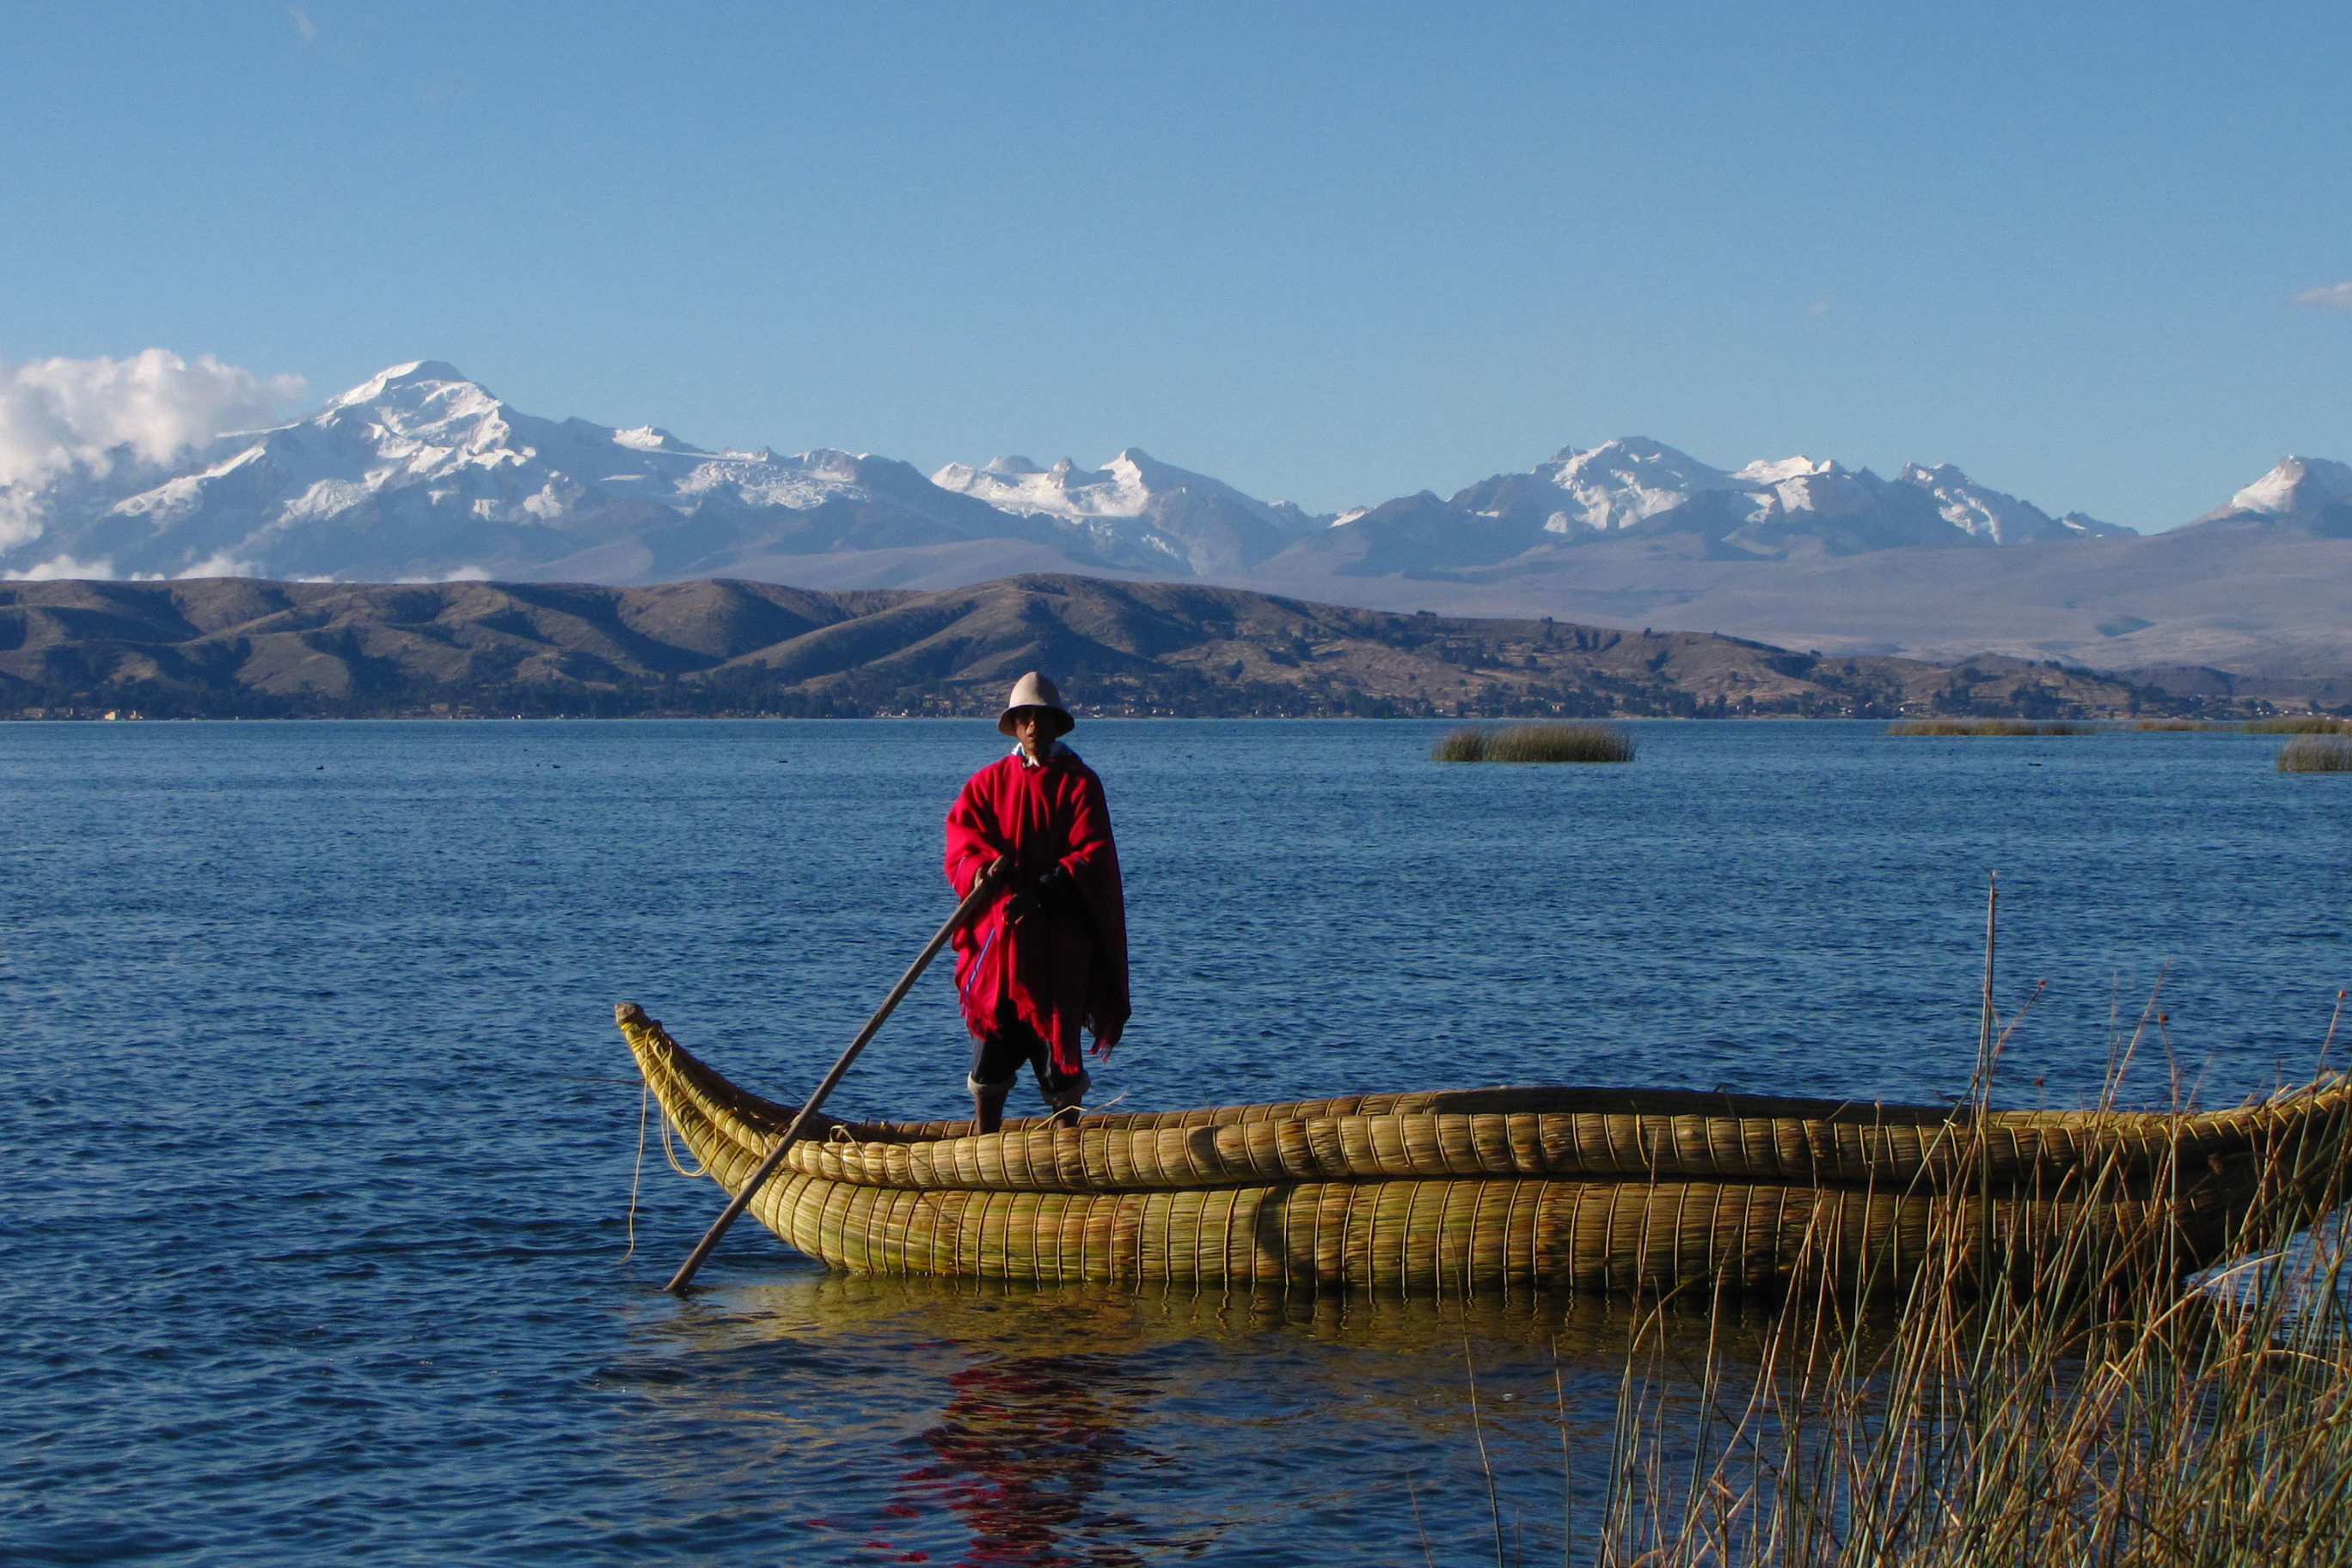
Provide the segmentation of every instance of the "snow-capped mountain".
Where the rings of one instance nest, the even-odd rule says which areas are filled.
[[[1804,456],[1754,461],[1736,470],[1722,470],[1651,439],[1626,437],[1589,450],[1568,447],[1529,473],[1496,476],[1460,491],[1453,503],[1479,515],[1532,524],[1570,542],[1635,529],[1709,531],[1729,546],[1759,554],[1782,553],[1793,536],[1822,538],[1832,552],[1918,545],[2002,544],[2131,531],[2074,513],[2056,520],[2027,501],[1976,484],[1956,467],[1907,465],[1894,480]]]
[[[1973,537],[2003,545],[2042,540],[2137,535],[2137,531],[2124,525],[2106,523],[2076,510],[2055,519],[2032,504],[1978,484],[1951,464],[1928,467],[1912,464],[1898,472],[1896,482],[1920,489],[1934,498],[1940,517]]]
[[[2261,479],[2236,492],[2227,504],[2200,519],[2200,522],[2247,517],[2273,519],[2318,519],[2352,506],[2352,466],[2332,460],[2288,455]]]
[[[1009,514],[1055,520],[1084,532],[1095,552],[1107,561],[1144,570],[1179,570],[1202,574],[1242,572],[1276,552],[1320,522],[1289,502],[1265,503],[1213,479],[1155,460],[1139,448],[1127,448],[1101,470],[1080,469],[1067,458],[1045,469],[1023,456],[999,457],[978,468],[952,462],[931,475],[934,485],[978,499]]]
[[[931,485],[908,464],[824,448],[783,458],[769,452],[702,451],[654,426],[625,429],[523,415],[446,363],[427,361],[394,367],[333,399],[319,414],[273,429],[217,438],[165,481],[119,498],[83,492],[80,507],[19,500],[37,530],[0,554],[0,569],[21,574],[115,576],[247,575],[359,580],[406,577],[504,576],[625,581],[719,574],[747,555],[800,555],[995,538],[1015,531],[1003,513]]]
[[[1802,455],[1722,469],[1656,441],[1632,437],[1560,452],[1526,472],[1492,476],[1444,500],[1430,491],[1321,519],[1129,448],[1098,470],[1004,456],[979,467],[950,463],[929,479],[903,461],[842,451],[705,451],[656,426],[617,427],[525,415],[446,363],[426,361],[388,369],[301,419],[169,452],[93,441],[0,483],[0,577],[251,575],[354,581],[472,577],[636,584],[727,575],[835,587],[961,585],[1016,571],[1070,570],[1204,577],[1343,599],[1342,578],[1441,579],[1469,586],[1528,577],[1669,573],[1629,561],[1742,563],[1837,558],[1916,551],[1996,551],[2131,532],[2073,512],[2058,517],[1947,466],[1906,465],[1893,479]],[[2210,517],[2216,529],[2352,538],[2352,466],[2291,457]]]

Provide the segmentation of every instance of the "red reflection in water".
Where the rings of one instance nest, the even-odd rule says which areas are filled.
[[[1123,1568],[1144,1561],[1135,1551],[1107,1537],[1137,1538],[1140,1522],[1124,1514],[1095,1511],[1091,1506],[1111,1467],[1157,1466],[1167,1461],[1127,1439],[1119,1408],[1144,1392],[1131,1373],[1123,1375],[1110,1358],[1079,1355],[1026,1357],[992,1362],[951,1375],[952,1394],[939,1423],[923,1436],[937,1460],[910,1473],[906,1479],[962,1516],[973,1534],[961,1568]]]

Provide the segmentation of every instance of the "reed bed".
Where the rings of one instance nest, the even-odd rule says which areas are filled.
[[[2290,741],[2280,749],[2275,764],[2278,771],[2296,773],[2352,773],[2352,739],[2340,735],[2308,735]]]
[[[1890,721],[1885,733],[1895,736],[2003,736],[2007,737],[2094,734],[2099,731],[2095,724],[2067,721],[2041,721],[2002,719],[1936,719]]]
[[[2249,721],[2242,725],[2243,731],[2251,733],[2308,735],[2352,735],[2352,721],[2315,713],[2295,715],[2282,715]]]
[[[1622,730],[1609,725],[1580,723],[1536,723],[1493,729],[1469,725],[1444,735],[1433,745],[1432,760],[1453,763],[1631,763],[1637,753],[1634,741]]]
[[[1479,726],[1467,726],[1447,732],[1433,743],[1432,760],[1444,763],[1475,763],[1486,761],[1489,731]]]
[[[2213,731],[2235,728],[2212,721],[2174,719],[2138,720],[2131,726],[2134,730],[2143,731]]]
[[[1605,1568],[2154,1568],[2160,1564],[2352,1564],[2352,1326],[2336,1289],[2348,1258],[2341,1222],[2314,1223],[2341,1202],[2349,1162],[2343,1121],[2273,1143],[2250,1173],[2263,1195],[2235,1234],[2231,1265],[2196,1278],[2172,1265],[2179,1215],[2167,1212],[2203,1174],[2189,1158],[2149,1185],[2112,1167],[2088,1185],[2155,1194],[2136,1214],[2042,1237],[2024,1247],[1993,1239],[1957,1191],[1938,1200],[1927,1258],[1890,1308],[1822,1272],[1766,1311],[1758,1352],[1751,1310],[1722,1287],[1661,1296],[1634,1327],[1606,1470],[1584,1494],[1603,1500],[1599,1518],[1567,1521],[1577,1559]],[[1706,1313],[1708,1348],[1695,1365],[1668,1352],[1674,1318]]]

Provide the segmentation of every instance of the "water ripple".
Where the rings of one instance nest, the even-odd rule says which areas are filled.
[[[9,1332],[0,1401],[0,1545],[24,1563],[394,1563],[1422,1562],[1419,1514],[1439,1559],[1492,1552],[1464,1369],[1474,1359],[1507,1522],[1534,1556],[1558,1553],[1561,1449],[1604,1454],[1627,1324],[1608,1303],[1216,1296],[839,1279],[740,1231],[683,1304],[657,1289],[717,1206],[650,1152],[625,1262],[640,1097],[610,1025],[609,1003],[632,998],[743,1082],[789,1098],[815,1079],[940,915],[939,819],[957,783],[1002,742],[970,723],[7,725],[0,738],[0,997],[13,1022],[0,1137],[15,1154],[0,1261]],[[1635,1082],[1926,1100],[1963,1087],[1973,1055],[1984,870],[2003,873],[2002,1002],[2051,987],[2011,1051],[2012,1099],[2068,1102],[2086,1093],[2160,974],[2170,1052],[2146,1045],[2137,1094],[2160,1104],[2180,1081],[2221,1102],[2309,1073],[2346,968],[2347,800],[2334,778],[2275,774],[2268,740],[2211,733],[1923,744],[1846,724],[1652,725],[1632,768],[1436,768],[1427,724],[1088,724],[1078,738],[1108,781],[1130,882],[1139,1016],[1104,1085],[1131,1109],[1450,1083]],[[847,1113],[959,1115],[964,1053],[950,986],[932,976],[842,1089]]]

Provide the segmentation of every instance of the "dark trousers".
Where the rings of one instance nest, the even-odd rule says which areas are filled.
[[[969,1079],[974,1089],[1009,1088],[1024,1064],[1030,1067],[1040,1094],[1050,1102],[1076,1089],[1082,1091],[1088,1077],[1082,1071],[1075,1075],[1059,1074],[1053,1066],[1050,1044],[1008,1008],[999,1011],[996,1030],[974,1043]]]

